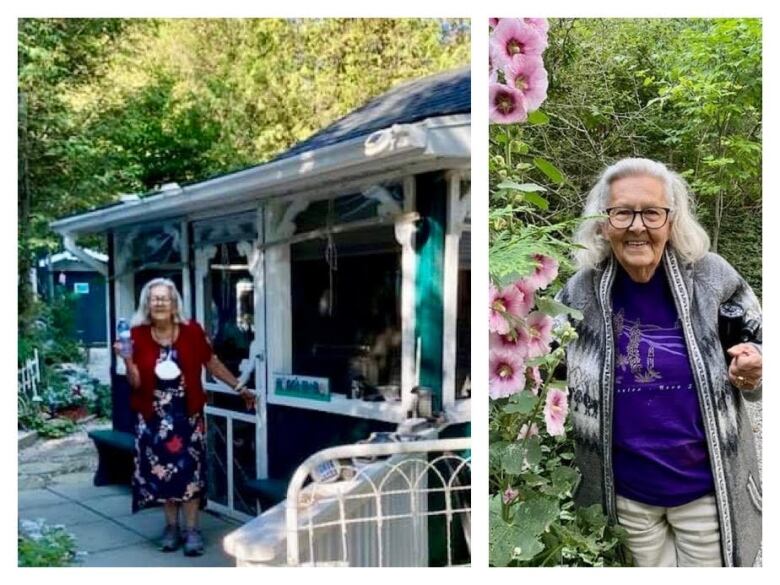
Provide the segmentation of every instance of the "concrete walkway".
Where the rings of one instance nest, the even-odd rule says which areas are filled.
[[[40,440],[34,445],[19,451],[19,482],[18,503],[19,519],[37,520],[44,519],[48,525],[61,524],[75,537],[77,550],[87,553],[79,566],[122,567],[226,567],[235,566],[235,560],[223,552],[221,542],[224,536],[241,525],[226,517],[206,511],[200,517],[201,527],[206,543],[206,553],[200,557],[185,557],[181,550],[169,553],[159,552],[157,542],[164,524],[162,508],[155,508],[132,514],[130,490],[129,486],[110,486],[96,487],[92,485],[93,471],[97,458],[94,448],[84,429],[66,438],[46,441]]]

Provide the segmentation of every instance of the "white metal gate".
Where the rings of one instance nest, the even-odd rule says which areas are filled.
[[[374,444],[356,444],[325,449],[308,458],[297,470],[290,481],[286,500],[225,539],[225,549],[237,558],[239,565],[338,566],[428,566],[432,564],[449,566],[470,563],[471,457],[463,452],[470,449],[470,438]],[[340,477],[336,480],[306,481],[324,470]]]

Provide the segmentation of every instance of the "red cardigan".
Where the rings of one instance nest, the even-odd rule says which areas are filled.
[[[206,397],[201,380],[202,368],[212,357],[213,351],[202,327],[194,320],[187,323],[179,323],[179,335],[173,346],[176,350],[183,376],[188,412],[190,416],[201,412],[206,402]],[[151,325],[142,325],[131,328],[131,336],[133,343],[133,359],[138,368],[140,376],[140,387],[131,389],[130,403],[132,410],[141,414],[148,420],[154,415],[153,400],[155,385],[154,369],[159,356],[159,346],[151,336]]]

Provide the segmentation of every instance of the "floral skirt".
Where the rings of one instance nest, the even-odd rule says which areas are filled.
[[[148,421],[139,413],[136,428],[135,453],[135,469],[133,477],[133,494],[132,511],[136,512],[145,507],[173,500],[180,503],[199,498],[201,508],[205,506],[206,496],[205,444],[203,414],[187,415],[184,389],[180,386],[171,389],[155,390],[154,399],[154,416]]]

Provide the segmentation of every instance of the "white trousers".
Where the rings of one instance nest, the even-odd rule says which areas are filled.
[[[628,533],[627,545],[634,558],[635,566],[644,567],[722,567],[719,524],[715,495],[708,495],[681,506],[673,507],[659,507],[638,502],[618,495],[617,502],[618,521]]]

